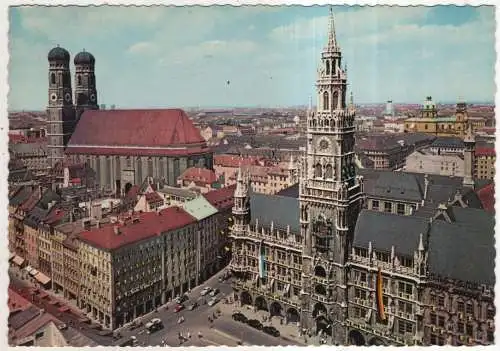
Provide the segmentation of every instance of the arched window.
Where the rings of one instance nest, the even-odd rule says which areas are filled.
[[[70,77],[69,73],[65,73],[63,76],[63,84],[66,86],[70,85]]]
[[[314,171],[314,176],[317,177],[322,177],[322,168],[321,164],[317,163],[319,164],[316,164]]]
[[[333,105],[332,107],[333,109],[337,109],[338,107],[338,93],[336,90],[333,94],[332,105]]]
[[[329,75],[330,73],[330,61],[327,60],[326,63],[326,74]]]
[[[56,77],[55,73],[51,73],[50,78],[51,84],[56,84]]]
[[[331,164],[329,164],[326,166],[325,173],[325,178],[330,179],[334,178],[333,177],[333,168]]]
[[[329,94],[326,90],[323,94],[323,110],[329,110]]]
[[[82,79],[81,75],[77,75],[77,83],[78,85],[82,85]]]
[[[327,118],[324,122],[324,126],[327,127],[329,127],[329,121]]]

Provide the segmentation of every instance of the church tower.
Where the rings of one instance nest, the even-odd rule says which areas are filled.
[[[233,216],[234,220],[234,226],[233,230],[242,230],[243,232],[245,226],[250,222],[250,203],[249,199],[250,185],[250,179],[247,173],[244,173],[240,166],[237,177],[237,182],[235,191],[234,196],[234,205],[232,209]]]
[[[320,318],[332,328],[330,334],[335,342],[341,344],[345,343],[345,321],[347,317],[346,265],[352,242],[355,224],[362,205],[363,197],[362,177],[356,176],[354,145],[355,124],[354,124],[355,110],[346,104],[347,84],[347,73],[342,67],[342,54],[336,38],[333,14],[331,8],[328,41],[322,53],[316,84],[317,98],[317,111],[309,113],[307,123],[307,152],[302,164],[300,191],[300,212],[301,234],[304,239],[303,255],[302,298],[302,314],[301,319],[303,328],[315,328]]]
[[[48,55],[49,67],[49,78],[48,96],[49,100],[47,109],[48,121],[48,163],[51,168],[58,162],[62,161],[64,156],[64,148],[67,144],[75,127],[75,117],[72,99],[72,90],[70,68],[70,55],[67,50],[57,46],[50,51]]]
[[[98,109],[97,95],[95,73],[95,59],[92,54],[84,50],[76,55],[74,59],[75,69],[75,96],[77,120],[79,119],[82,113],[86,110],[93,110]]]
[[[473,133],[472,124],[468,122],[468,125],[464,139],[464,171],[463,186],[468,187],[474,189],[474,179],[475,157],[475,147],[476,143],[475,141],[475,137]]]

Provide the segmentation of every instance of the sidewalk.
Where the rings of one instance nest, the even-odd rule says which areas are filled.
[[[262,311],[262,310],[254,312],[253,307],[246,305],[240,307],[234,304],[226,304],[221,302],[217,306],[224,315],[231,317],[232,314],[238,311],[245,315],[249,319],[256,319],[262,322],[263,325],[273,326],[281,333],[280,337],[285,340],[292,342],[300,346],[320,345],[318,340],[314,340],[317,338],[308,338],[309,343],[304,342],[304,338],[299,335],[299,331],[297,325],[293,323],[285,324],[280,324],[280,318],[275,316],[269,319],[269,317],[265,323],[262,319],[270,314],[266,311]]]

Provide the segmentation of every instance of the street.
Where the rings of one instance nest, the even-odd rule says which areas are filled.
[[[120,332],[121,339],[115,341],[111,335],[103,336],[95,324],[87,323],[81,321],[83,314],[73,307],[70,311],[62,312],[58,309],[65,305],[62,299],[53,296],[41,297],[45,294],[33,294],[33,288],[31,283],[21,279],[14,273],[9,270],[11,278],[11,287],[38,307],[44,309],[65,323],[77,329],[83,334],[103,346],[119,345],[132,336],[136,336],[139,346],[160,346],[164,340],[167,346],[237,346],[239,341],[245,345],[255,345],[278,346],[294,345],[294,342],[271,336],[242,323],[232,320],[233,305],[225,303],[224,298],[230,296],[232,291],[230,280],[219,282],[218,277],[222,275],[224,270],[215,275],[189,293],[189,300],[183,303],[185,307],[196,301],[201,305],[191,311],[185,309],[177,313],[173,312],[176,303],[172,301],[153,312],[139,318],[143,325],[131,331],[128,325],[118,329],[114,333]],[[219,288],[218,298],[221,300],[214,306],[209,306],[198,301],[203,287]],[[164,328],[150,334],[146,332],[144,325],[155,317],[162,320]],[[192,338],[180,342],[179,333],[186,337],[189,332]],[[222,314],[214,319],[214,315],[219,309]],[[210,300],[210,296],[206,295],[200,300]],[[178,320],[182,316],[185,321],[179,325]],[[213,323],[209,322],[209,317],[213,318]],[[197,336],[200,331],[202,337]],[[54,305],[54,301],[60,302]]]

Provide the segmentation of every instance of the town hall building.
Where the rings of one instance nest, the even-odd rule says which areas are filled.
[[[320,335],[333,345],[488,345],[494,343],[494,294],[495,278],[494,215],[484,211],[474,191],[478,183],[473,177],[473,156],[474,142],[471,125],[465,128],[464,178],[459,181],[455,178],[418,176],[401,172],[375,171],[366,178],[357,174],[354,162],[354,109],[345,103],[347,80],[345,71],[341,69],[341,53],[336,40],[333,18],[331,14],[328,41],[322,53],[316,86],[318,102],[316,111],[307,113],[307,149],[301,161],[299,183],[274,195],[252,193],[249,175],[240,170],[234,195],[233,224],[231,229],[233,286],[234,296],[241,305],[250,305],[298,326],[298,333]],[[407,202],[420,197],[418,202]]]

